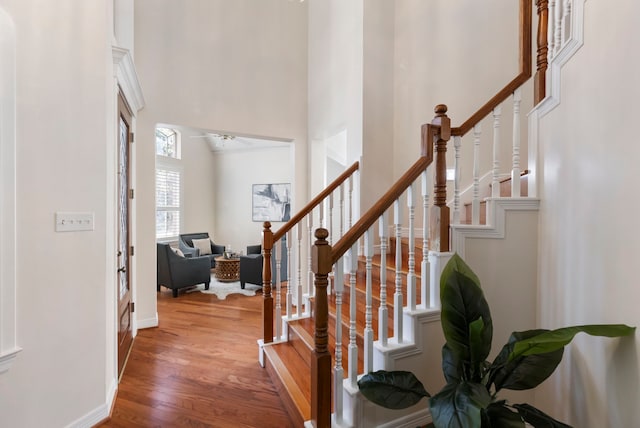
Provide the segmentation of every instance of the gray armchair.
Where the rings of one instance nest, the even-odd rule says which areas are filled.
[[[198,257],[188,258],[177,255],[168,244],[161,243],[157,243],[157,290],[159,293],[161,285],[171,289],[173,297],[177,297],[179,288],[190,287],[204,282],[206,291],[209,289],[211,279],[210,262],[209,258],[205,257]]]
[[[261,245],[253,245],[245,247],[247,254],[240,257],[240,275],[241,288],[244,289],[246,283],[256,284],[262,287],[262,280],[263,258]],[[283,243],[281,254],[281,281],[287,281],[287,266],[286,247]],[[276,269],[275,250],[271,256],[272,287],[276,285]]]
[[[209,239],[211,247],[211,254],[203,255],[201,257],[208,257],[210,261],[210,268],[215,268],[215,258],[223,255],[225,248],[224,246],[215,244],[210,238],[208,233],[204,232],[205,233],[199,233],[181,234],[178,239],[179,249],[184,253],[186,257],[200,257],[200,250],[194,246],[193,241],[195,239]]]

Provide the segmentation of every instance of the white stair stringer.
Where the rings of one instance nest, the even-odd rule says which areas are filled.
[[[405,308],[403,315],[405,330],[403,342],[399,343],[394,338],[390,338],[387,346],[382,346],[380,341],[374,342],[374,370],[404,370],[413,372],[423,383],[428,391],[438,391],[444,384],[441,372],[441,350],[444,340],[440,324],[440,310],[419,308],[413,312]],[[352,386],[349,380],[345,379],[343,387],[344,420],[340,423],[333,421],[332,427],[364,428],[373,426],[380,427],[399,427],[414,428],[431,422],[427,399],[423,400],[411,408],[403,410],[389,410],[373,404],[361,395],[356,385]]]

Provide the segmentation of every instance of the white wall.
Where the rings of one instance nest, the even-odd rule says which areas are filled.
[[[77,1],[1,0],[0,5],[15,21],[17,47],[16,76],[17,266],[17,343],[22,349],[11,369],[0,376],[0,426],[17,427],[66,426],[104,404],[106,400],[105,374],[108,364],[105,296],[114,296],[116,283],[108,283],[106,244],[114,227],[109,221],[109,201],[114,195],[107,193],[108,171],[105,153],[115,153],[112,136],[115,128],[111,50],[112,14],[109,1]],[[95,213],[95,229],[91,231],[58,233],[54,231],[54,213],[58,211],[86,211]]]
[[[249,0],[189,0],[177,2],[169,0],[141,0],[135,2],[135,43],[136,65],[147,105],[139,114],[137,138],[138,250],[138,320],[153,320],[156,314],[154,223],[148,220],[154,217],[154,178],[153,129],[156,123],[170,123],[238,134],[279,138],[293,141],[296,168],[292,184],[294,210],[307,202],[306,148],[307,126],[307,3],[272,0],[253,1]],[[214,237],[219,230],[209,230]]]
[[[363,136],[363,0],[310,0],[309,5],[309,59],[309,111],[308,116],[309,140],[320,144],[346,130],[347,142],[347,155],[346,164],[350,166],[362,156]],[[313,197],[323,189],[324,183],[325,159],[318,156],[326,154],[322,148],[314,148],[309,170],[312,179],[311,192]]]
[[[217,208],[212,217],[215,224],[216,235],[214,237],[215,242],[222,245],[231,245],[234,251],[246,251],[246,246],[260,244],[264,222],[252,222],[252,184],[291,183],[294,172],[291,160],[292,156],[290,147],[278,147],[249,150],[223,152],[215,156],[215,169],[217,173],[213,187],[215,194]],[[277,230],[285,223],[277,222],[271,222],[273,231]],[[268,165],[277,166],[269,169]]]
[[[635,269],[640,251],[640,242],[636,237],[633,215],[638,212],[640,202],[636,196],[638,181],[637,165],[640,160],[636,121],[640,111],[637,101],[640,97],[640,59],[629,51],[640,43],[640,29],[636,23],[640,12],[640,3],[633,0],[622,0],[613,7],[606,2],[585,2],[584,45],[562,69],[561,104],[541,121],[539,153],[542,161],[537,173],[543,178],[539,245],[540,273],[539,317],[541,325],[548,328],[590,323],[623,323],[640,326],[640,312],[637,304],[640,296]],[[640,414],[638,400],[640,396],[639,343],[637,339],[603,339],[584,336],[576,339],[566,353],[559,373],[540,390],[537,399],[550,412],[578,427],[637,427]]]

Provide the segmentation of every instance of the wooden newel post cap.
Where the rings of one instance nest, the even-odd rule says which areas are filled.
[[[271,228],[271,223],[267,221],[266,220],[263,224],[263,230],[262,234],[263,242],[263,252],[265,248],[267,248],[271,249],[273,246],[273,233],[270,228]]]
[[[444,104],[439,104],[435,106],[434,111],[436,114],[436,116],[444,116],[448,110],[448,107]]]
[[[327,238],[329,235],[328,229],[320,228],[315,231],[316,240],[312,248],[312,271],[316,274],[326,275],[330,272],[332,267],[331,256],[331,247],[328,243]]]

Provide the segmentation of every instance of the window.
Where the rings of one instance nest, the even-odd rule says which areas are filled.
[[[156,155],[177,159],[180,159],[180,150],[178,134],[174,129],[158,127],[156,130]]]
[[[177,239],[180,232],[181,216],[181,191],[182,169],[180,162],[180,152],[179,135],[175,130],[168,128],[156,128],[156,239],[164,241]]]

